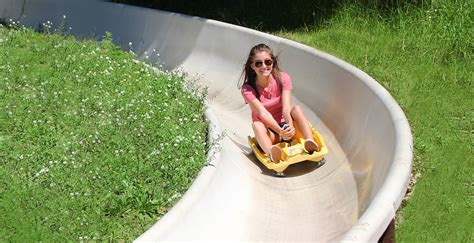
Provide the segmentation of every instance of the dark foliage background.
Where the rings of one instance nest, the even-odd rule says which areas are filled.
[[[420,5],[429,4],[428,1],[416,0],[307,0],[236,0],[232,1],[224,0],[195,0],[191,1],[187,0],[111,0],[114,2],[122,3],[180,13],[212,19],[265,31],[270,31],[300,28],[306,28],[310,26],[317,26],[325,23],[325,20],[331,17],[340,6],[346,3],[355,3],[374,10],[379,11],[383,14],[388,14],[394,11],[399,11],[408,5]]]

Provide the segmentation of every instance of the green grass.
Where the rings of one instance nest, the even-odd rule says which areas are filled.
[[[298,6],[307,6],[303,12],[294,10],[293,2],[277,1],[275,5],[282,6],[281,12],[291,8],[291,14],[284,17],[290,21],[274,21],[275,11],[269,11],[263,19],[246,11],[247,4],[239,1],[240,13],[228,13],[228,4],[220,4],[214,9],[212,4],[201,4],[204,9],[194,8],[185,10],[204,17],[211,12],[213,18],[265,30],[284,29],[276,34],[289,38],[335,55],[368,73],[383,85],[395,98],[407,115],[414,136],[415,172],[420,174],[412,197],[404,205],[397,217],[396,239],[403,242],[429,241],[472,242],[474,223],[473,129],[473,40],[472,36],[474,13],[472,1],[347,1],[336,3],[321,1],[311,7],[309,1],[301,1]],[[1,121],[1,169],[0,205],[1,211],[10,213],[0,215],[0,240],[14,240],[77,239],[85,236],[103,239],[132,239],[150,222],[154,222],[154,215],[162,215],[173,199],[162,208],[160,203],[172,198],[174,193],[165,194],[169,189],[177,191],[175,185],[170,183],[161,189],[157,186],[149,188],[145,197],[151,210],[127,209],[120,215],[106,207],[108,214],[104,216],[101,206],[118,204],[109,199],[126,198],[127,186],[121,184],[117,171],[123,171],[100,163],[101,176],[108,175],[111,190],[97,191],[107,193],[112,190],[112,195],[101,199],[78,196],[70,199],[70,193],[78,190],[67,190],[60,192],[54,188],[49,188],[31,176],[41,170],[48,159],[32,159],[39,154],[38,148],[29,158],[26,152],[28,142],[17,143],[12,150],[14,138],[5,125],[8,120],[6,105],[11,90],[2,87],[0,95],[2,104]],[[159,175],[150,174],[152,184],[158,185],[159,177],[166,173],[169,178],[174,175],[172,166],[166,160],[153,160],[150,171],[159,168]],[[44,141],[52,141],[59,146],[62,140],[71,142],[78,148],[78,138],[94,134],[94,130],[55,137]],[[87,227],[81,226],[82,208],[75,212],[78,200],[93,201],[91,208],[98,210],[86,217]],[[21,96],[14,99],[23,99],[40,92],[24,86],[24,78],[17,73],[15,82],[21,82]],[[81,173],[68,172],[54,179],[79,174],[83,178],[68,187],[80,185],[91,178],[88,172],[94,170],[83,168]],[[132,227],[122,223],[123,218],[141,218],[146,219],[133,221],[138,225],[135,236]],[[14,122],[25,124],[35,121],[25,114]],[[0,53],[5,49],[8,32],[3,29]],[[87,58],[81,61],[84,67],[92,66],[93,60]],[[8,73],[3,67],[0,79],[3,86]],[[49,207],[55,209],[53,216],[44,219]],[[53,153],[70,155],[72,150],[63,149]],[[50,168],[44,175],[51,179],[54,167]],[[21,69],[20,73],[25,73],[20,65],[10,65],[10,69]],[[49,117],[40,113],[38,120],[49,121]],[[56,75],[52,72],[53,81],[70,74]],[[90,188],[94,189],[103,184],[92,181]],[[372,4],[378,6],[395,2],[395,5],[370,8]],[[28,163],[20,163],[20,155],[28,159]],[[14,233],[23,235],[22,239],[11,238]],[[58,221],[64,213],[70,220]],[[127,144],[119,142],[108,147],[123,146]],[[23,113],[27,111],[15,106],[15,111]],[[59,194],[61,201],[49,201]],[[114,152],[105,152],[110,158],[114,158]],[[25,173],[29,170],[29,177],[15,175]],[[10,56],[1,53],[1,61]],[[84,156],[88,158],[94,157],[88,151]],[[132,185],[142,191],[140,183]],[[109,93],[115,95],[114,90],[120,87],[110,89]],[[29,104],[20,100],[15,104]],[[64,233],[66,228],[72,231],[68,234]],[[187,8],[182,3],[177,8]],[[92,227],[91,222],[100,222]],[[363,8],[353,2],[362,3]]]
[[[442,2],[421,8],[407,6],[384,16],[378,11],[362,8],[355,4],[344,5],[334,17],[327,21],[326,25],[308,30],[282,31],[276,34],[333,54],[368,73],[384,86],[394,97],[407,115],[414,136],[415,158],[414,172],[420,175],[412,197],[398,214],[396,236],[401,242],[436,241],[472,242],[474,238],[474,203],[473,124],[474,116],[473,91],[473,16],[474,10],[472,2],[466,1]]]
[[[81,41],[57,33],[41,34],[28,29],[12,29],[0,26],[0,241],[41,241],[116,240],[133,240],[159,219],[185,192],[202,167],[206,157],[206,123],[203,117],[203,93],[187,90],[183,84],[184,76],[176,73],[164,73],[157,75],[151,68],[133,61],[135,55],[122,51],[111,42],[111,35],[107,34],[101,42],[87,40]]]

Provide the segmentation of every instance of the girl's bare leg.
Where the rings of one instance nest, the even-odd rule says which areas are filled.
[[[270,155],[271,154],[274,161],[278,162],[281,158],[281,149],[277,148],[277,146],[273,147],[273,150],[272,147],[273,143],[276,142],[277,137],[271,132],[267,129],[263,123],[259,121],[256,121],[252,123],[252,127],[257,141],[266,154]]]
[[[303,135],[306,140],[305,145],[305,149],[309,152],[311,153],[319,150],[319,146],[315,143],[311,129],[308,123],[308,120],[299,106],[295,105],[292,109],[290,113],[292,117],[295,121],[300,129]]]

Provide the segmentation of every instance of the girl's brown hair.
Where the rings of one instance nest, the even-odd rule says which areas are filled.
[[[257,53],[263,52],[267,52],[270,56],[273,62],[272,75],[277,80],[281,93],[282,89],[282,83],[280,73],[280,69],[278,63],[277,56],[274,55],[270,47],[265,44],[261,43],[251,48],[251,49],[246,62],[244,65],[244,68],[241,75],[239,87],[240,89],[245,84],[250,85],[255,91],[258,100],[260,95],[256,86],[256,75],[255,71],[250,67],[253,62],[254,58]],[[242,81],[242,76],[243,78],[243,84]]]

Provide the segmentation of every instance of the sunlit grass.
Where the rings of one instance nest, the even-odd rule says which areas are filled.
[[[112,43],[110,34],[106,35],[100,43],[90,40],[78,41],[72,37],[59,34],[40,34],[28,29],[12,29],[0,26],[0,164],[0,241],[73,241],[98,239],[133,240],[159,219],[184,193],[204,164],[206,153],[206,123],[203,118],[203,95],[199,92],[190,93],[183,83],[184,76],[176,73],[163,72],[158,74],[151,68],[132,60],[136,57],[131,53],[123,52]]]
[[[459,1],[455,3],[441,1],[430,6],[399,9],[388,15],[382,15],[377,11],[359,7],[354,4],[345,5],[324,27],[311,29],[276,33],[282,36],[298,41],[335,55],[361,69],[373,77],[391,93],[405,112],[410,123],[414,137],[415,157],[414,176],[419,177],[412,197],[397,216],[397,240],[412,242],[426,241],[430,242],[437,241],[472,242],[474,238],[474,191],[473,130],[472,126],[474,118],[473,79],[473,5],[468,1]]]
[[[474,195],[473,160],[473,100],[472,71],[473,43],[472,36],[474,11],[470,1],[421,1],[425,3],[412,8],[407,4],[383,14],[365,7],[361,8],[347,1],[348,5],[340,9],[334,9],[334,15],[319,26],[277,33],[284,36],[336,55],[368,73],[389,90],[405,112],[413,129],[415,152],[415,173],[420,175],[412,198],[407,202],[397,218],[397,240],[408,242],[438,242],[442,241],[473,242]],[[111,162],[99,163],[101,173],[113,177],[106,183],[97,180],[89,183],[91,189],[110,187],[103,190],[106,197],[84,196],[84,190],[74,189],[76,185],[81,186],[93,178],[94,170],[82,168],[80,172],[68,172],[53,178],[62,178],[73,175],[83,180],[69,186],[72,190],[49,189],[38,181],[52,178],[57,167],[44,165],[55,160],[62,163],[62,159],[49,160],[49,155],[34,160],[25,152],[30,143],[20,135],[16,139],[11,131],[11,123],[15,122],[15,129],[36,128],[26,123],[53,121],[41,112],[32,119],[25,114],[12,121],[8,112],[13,107],[20,115],[28,111],[25,105],[19,106],[28,95],[38,95],[38,84],[22,91],[26,79],[17,74],[14,82],[23,85],[14,92],[6,89],[7,65],[0,64],[1,81],[0,98],[2,111],[0,115],[1,146],[0,195],[0,239],[23,241],[64,239],[77,240],[94,237],[101,239],[132,239],[164,212],[174,199],[167,203],[176,194],[175,183],[154,178],[171,178],[173,169],[166,159],[153,161],[147,176],[140,172],[134,172],[137,177],[146,178],[152,186],[147,189],[136,182],[131,184],[132,176],[126,177],[127,187],[118,174],[137,167],[122,168]],[[128,209],[121,215],[109,208],[118,208],[113,200],[119,199],[128,203],[125,192],[131,185],[145,191],[142,201],[148,201],[149,210],[138,210],[125,204]],[[73,135],[63,135],[44,141],[78,141],[79,136],[95,138],[93,134],[97,129],[79,132],[71,128],[61,130],[60,124],[55,132],[45,129],[40,134],[74,131]],[[9,32],[2,28],[0,32],[0,61],[14,63],[3,50],[17,46],[15,53],[23,55],[20,44],[5,43],[18,37],[8,38]],[[9,67],[23,73],[35,73],[28,70],[34,65],[28,63],[30,59],[49,59],[50,52],[38,52]],[[73,71],[55,74],[54,66],[41,63],[34,66],[44,76],[57,78],[68,75]],[[91,73],[106,69],[89,67],[99,60],[82,56],[75,46],[75,56]],[[122,157],[120,144],[127,138],[117,139],[111,135],[118,143],[107,146],[115,148],[101,158],[114,158],[115,149]],[[87,215],[84,223],[79,205],[91,205],[84,208],[97,210]],[[28,178],[16,175],[35,165]],[[72,152],[51,149],[53,154],[69,156]],[[278,22],[271,21],[262,24],[278,30]],[[110,100],[119,100],[113,85]],[[54,43],[36,47],[39,50],[53,48]],[[171,120],[162,126],[171,127],[180,120]],[[90,49],[83,49],[90,53],[97,48],[97,44],[90,44]],[[77,98],[76,111],[81,112],[81,99]],[[212,10],[212,5],[203,5],[206,11],[217,12]],[[32,42],[37,37],[27,36],[21,45],[28,39]],[[236,16],[238,22],[245,23],[246,19]],[[87,152],[83,157],[90,158],[96,157]],[[159,180],[166,184],[162,189],[158,186]],[[128,74],[136,80],[135,70]],[[36,179],[31,178],[41,171],[41,176]],[[152,151],[152,147],[145,147],[142,151]],[[62,90],[57,99],[65,98]],[[87,72],[81,72],[81,79],[87,76]],[[51,87],[48,96],[55,97]],[[37,105],[29,110],[37,113]],[[70,148],[82,148],[75,143]],[[20,94],[22,98],[8,98]],[[78,123],[83,124],[82,119],[75,119]],[[201,125],[200,115],[196,122]],[[39,154],[40,148],[32,150]],[[186,165],[190,162],[180,158]],[[37,98],[29,98],[29,103]],[[170,119],[176,118],[168,113]],[[62,168],[71,168],[61,164]],[[99,222],[96,226],[90,222]],[[19,158],[23,154],[22,163]],[[161,158],[167,158],[161,153]]]

